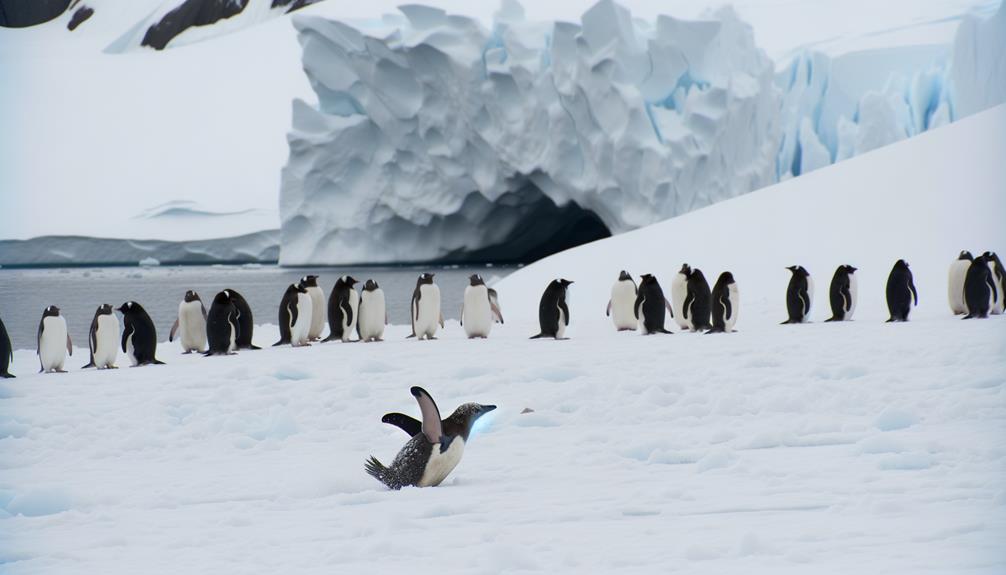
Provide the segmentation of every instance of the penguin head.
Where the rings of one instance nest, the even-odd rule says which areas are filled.
[[[124,315],[125,315],[134,311],[134,308],[139,307],[132,301],[127,301],[120,306],[117,310]]]
[[[855,267],[850,265],[844,265],[843,268],[846,273],[850,275],[854,273],[859,269]]]
[[[484,281],[479,274],[472,274],[469,279],[471,286],[475,286],[484,285]]]
[[[961,260],[973,261],[973,257],[971,253],[967,250],[962,250],[959,255],[958,259]]]
[[[300,279],[299,283],[305,287],[316,287],[317,283],[318,275],[306,275]]]
[[[187,303],[195,301],[200,301],[200,298],[196,291],[189,290],[185,293],[184,300]]]
[[[303,285],[299,283],[294,283],[290,284],[286,290],[288,294],[293,293],[307,293],[306,289]]]
[[[718,283],[725,285],[735,284],[734,278],[731,272],[725,271],[721,273],[718,279]]]
[[[570,285],[574,283],[573,281],[564,279],[565,278],[560,278],[558,281],[563,288],[566,288]]]
[[[642,274],[640,277],[640,281],[641,285],[643,284],[647,284],[652,283],[656,281],[654,276],[651,274]]]
[[[685,275],[686,277],[690,276],[691,272],[691,268],[688,263],[684,263],[679,271],[679,273]]]
[[[224,290],[216,294],[213,302],[214,304],[225,305],[231,303],[231,290]]]
[[[484,405],[476,403],[466,403],[461,405],[447,418],[445,428],[451,428],[457,430],[466,441],[476,421],[484,415],[496,409],[496,405]]]
[[[96,315],[111,315],[113,311],[111,304],[102,304],[97,307]]]
[[[43,317],[58,316],[60,315],[60,308],[54,305],[51,305],[44,309]]]
[[[905,260],[901,259],[899,259],[895,264],[894,268],[898,269],[902,269],[906,270],[909,269],[909,265]]]
[[[378,283],[372,279],[368,279],[364,285],[364,291],[373,291],[379,288]]]
[[[798,265],[788,266],[786,269],[790,270],[795,276],[801,276],[805,277],[809,276],[809,272],[802,266]]]
[[[431,273],[424,273],[419,276],[417,281],[417,285],[420,284],[433,284],[433,278],[435,274]]]
[[[704,274],[702,272],[699,268],[692,268],[688,279],[698,281],[705,282]]]
[[[622,269],[619,276],[618,281],[632,281],[632,277],[631,276],[627,271],[623,270]]]

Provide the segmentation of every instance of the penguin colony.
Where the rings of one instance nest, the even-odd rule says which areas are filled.
[[[643,273],[638,283],[623,269],[612,286],[606,312],[617,331],[638,331],[644,335],[673,333],[667,328],[668,316],[680,330],[709,333],[734,333],[740,307],[739,288],[731,271],[722,272],[711,290],[702,271],[684,263],[672,279],[669,300],[655,276]],[[273,345],[309,346],[313,342],[381,342],[388,322],[384,293],[375,279],[368,279],[359,292],[353,287],[360,282],[347,274],[338,278],[327,300],[316,275],[308,275],[286,288],[278,310],[281,339]],[[179,340],[184,354],[231,355],[240,350],[260,349],[251,343],[255,320],[248,302],[234,289],[224,289],[214,297],[208,311],[196,291],[187,290],[178,306],[178,316],[170,330],[169,341]],[[89,361],[83,368],[115,369],[120,349],[134,366],[163,364],[156,356],[157,340],[155,325],[140,303],[129,301],[114,309],[108,303],[97,306],[88,335]],[[977,257],[963,250],[948,268],[948,303],[953,314],[969,319],[1003,314],[1006,309],[1006,271],[997,253],[986,251]],[[468,339],[488,338],[495,323],[504,324],[498,293],[474,273],[465,289],[459,321]],[[57,306],[45,308],[38,327],[36,350],[42,372],[65,372],[66,359],[73,351],[66,323]],[[418,276],[410,307],[412,331],[408,338],[435,339],[438,330],[444,328],[439,289],[431,272]],[[558,277],[547,285],[539,303],[539,332],[530,339],[549,338],[563,340],[571,318],[567,294],[573,281]],[[890,322],[907,322],[919,299],[909,264],[900,259],[892,267],[885,287]],[[827,293],[832,315],[825,322],[850,321],[855,313],[858,295],[856,267],[841,264],[835,271]],[[781,324],[795,324],[808,322],[814,299],[814,280],[804,266],[788,266],[791,275],[785,296],[787,317]],[[0,317],[0,378],[14,378],[9,371],[13,356],[13,344]],[[330,327],[328,337],[321,337],[325,323]],[[114,311],[121,313],[121,324]]]
[[[740,307],[739,290],[731,271],[722,272],[711,290],[702,271],[685,263],[672,280],[669,300],[654,275],[642,274],[639,284],[623,269],[612,286],[606,313],[617,331],[637,331],[644,335],[673,333],[665,327],[669,316],[681,330],[709,333],[733,333]],[[305,276],[285,289],[278,312],[281,338],[275,345],[307,346],[318,341],[382,341],[387,319],[384,294],[376,281],[368,278],[360,293],[353,287],[359,282],[347,274],[338,278],[327,301],[315,275]],[[389,488],[439,486],[459,463],[475,422],[497,406],[468,403],[461,405],[447,419],[443,419],[431,395],[421,387],[410,388],[422,414],[422,422],[402,413],[387,413],[381,421],[399,427],[410,437],[389,466],[372,456],[364,465],[366,472]],[[184,354],[231,355],[242,349],[260,349],[252,344],[253,316],[249,304],[236,290],[225,289],[215,295],[208,312],[197,292],[185,292],[168,340],[179,339]],[[155,325],[140,303],[129,301],[114,309],[107,303],[97,307],[88,333],[89,361],[83,368],[115,369],[120,348],[134,366],[164,364],[156,358],[157,339]],[[948,300],[952,312],[967,319],[1003,314],[1006,303],[1006,273],[997,254],[988,251],[976,257],[964,250],[948,268]],[[503,323],[498,293],[474,273],[465,289],[459,321],[469,339],[489,337],[494,323]],[[59,307],[49,306],[43,312],[35,342],[41,372],[65,373],[64,365],[74,349]],[[410,306],[412,332],[409,338],[436,339],[437,330],[444,328],[439,289],[431,272],[418,277]],[[530,337],[563,340],[571,318],[567,293],[574,282],[560,277],[548,283],[539,303],[539,333]],[[885,287],[890,322],[906,322],[919,299],[909,264],[900,258],[892,268]],[[857,268],[841,264],[834,272],[828,292],[832,315],[826,322],[852,320],[857,304]],[[786,293],[787,324],[807,323],[813,303],[814,281],[807,269],[794,264]],[[0,378],[16,377],[8,371],[14,354],[10,338],[0,318]],[[329,334],[324,340],[320,337],[327,319]],[[121,325],[114,311],[123,315]]]

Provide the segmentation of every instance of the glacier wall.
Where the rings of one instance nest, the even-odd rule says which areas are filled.
[[[751,29],[726,8],[707,21],[685,21],[662,15],[651,23],[633,20],[628,11],[611,0],[600,0],[577,23],[526,22],[520,5],[507,0],[489,30],[473,20],[423,6],[405,6],[381,22],[358,27],[316,17],[295,17],[305,69],[319,104],[294,101],[289,160],[282,174],[280,201],[282,243],[280,261],[283,265],[482,260],[527,260],[614,233],[630,230],[774,183],[945,124],[962,114],[954,106],[974,110],[1006,100],[988,85],[1003,86],[1003,50],[988,55],[989,46],[1002,45],[1004,8],[990,21],[962,24],[955,46],[911,46],[830,56],[806,51],[780,69],[755,45]]]
[[[714,20],[691,22],[663,16],[651,27],[640,26],[619,4],[603,0],[585,13],[580,24],[525,22],[519,5],[507,3],[489,31],[473,20],[418,5],[401,7],[406,18],[391,20],[388,28],[362,30],[318,17],[294,18],[303,49],[304,68],[319,99],[318,107],[295,101],[289,163],[283,170],[281,196],[282,241],[281,262],[286,265],[486,258],[504,260],[529,258],[527,234],[533,232],[556,248],[635,228],[766,185],[775,180],[779,131],[776,112],[781,102],[771,61],[754,44],[751,30],[728,9]],[[563,213],[582,223],[571,226]]]

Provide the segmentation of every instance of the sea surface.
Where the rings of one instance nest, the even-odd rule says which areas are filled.
[[[178,305],[189,288],[198,292],[208,310],[216,292],[229,288],[240,292],[251,305],[255,324],[278,323],[279,304],[287,286],[307,274],[317,275],[327,298],[336,280],[346,273],[360,281],[358,291],[367,279],[374,279],[385,292],[389,321],[394,324],[409,324],[409,306],[418,275],[424,272],[432,272],[441,290],[443,315],[447,318],[458,318],[465,288],[472,273],[479,273],[489,285],[516,269],[488,264],[475,266],[292,268],[252,264],[243,266],[185,266],[33,269],[0,269],[0,318],[5,324],[15,349],[34,349],[42,312],[49,305],[57,305],[66,319],[74,345],[87,348],[88,328],[98,305],[108,303],[116,307],[129,300],[139,302],[153,318],[160,341],[166,340],[177,315]]]

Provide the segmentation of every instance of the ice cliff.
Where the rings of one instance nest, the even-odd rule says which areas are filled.
[[[854,53],[834,58],[807,51],[779,69],[755,44],[751,30],[729,8],[702,22],[661,16],[651,23],[633,20],[629,12],[611,0],[602,0],[584,13],[579,24],[526,22],[519,4],[506,1],[489,30],[474,20],[413,4],[373,25],[355,27],[318,17],[295,17],[306,72],[319,104],[294,101],[289,161],[281,174],[282,265],[441,260],[528,260],[587,241],[633,229],[771,184],[944,124],[956,118],[955,101],[977,109],[1003,96],[972,96],[986,84],[1003,82],[1001,53],[985,54],[1002,36],[1003,7],[992,21],[962,25],[956,46],[923,46]],[[969,70],[954,58],[968,58]]]

